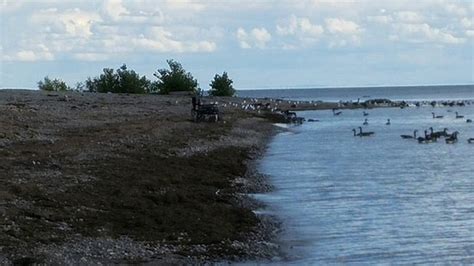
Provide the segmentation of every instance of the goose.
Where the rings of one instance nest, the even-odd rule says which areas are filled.
[[[446,137],[450,135],[447,132],[448,128],[444,128],[443,131],[439,131],[435,132],[434,131],[432,127],[429,128],[431,132],[430,135],[432,137],[437,138],[442,137]]]
[[[472,120],[471,119],[467,119],[466,122],[467,123],[472,123]]]
[[[423,143],[427,143],[427,140],[426,139],[422,137],[418,137],[417,139],[418,143],[421,143],[419,144]]]
[[[354,136],[360,136],[360,133],[356,133],[356,129],[352,129]]]
[[[455,131],[450,137],[445,139],[445,142],[448,144],[452,144],[457,142],[458,138],[457,139],[458,131]]]
[[[474,138],[470,138],[466,141],[469,141],[467,142],[471,144],[472,143],[474,143]]]
[[[465,117],[463,116],[458,114],[457,110],[455,113],[456,115],[455,119],[456,118],[457,119],[461,119]]]
[[[425,135],[425,138],[426,142],[437,142],[437,138],[438,138],[436,135],[432,135],[427,133],[427,130],[424,131]]]
[[[391,124],[390,119],[387,119],[386,125],[390,125]]]
[[[331,110],[333,111],[333,115],[337,116],[343,113],[341,112],[343,111],[336,112],[336,109],[334,108]]]
[[[360,137],[369,136],[371,136],[375,134],[374,132],[362,132],[362,127],[359,127],[359,132],[360,130],[359,135]]]
[[[434,112],[432,112],[433,119],[440,119],[444,117],[445,116],[440,115],[436,116]]]
[[[424,132],[425,136],[426,137],[418,137],[417,139],[418,143],[428,143],[433,142],[433,138],[431,138],[430,134],[429,136],[426,129]]]
[[[368,125],[368,119],[365,119],[365,122],[364,120],[363,125]]]
[[[427,132],[427,130],[425,130],[424,133],[425,133],[425,137],[418,137],[417,139],[418,143],[428,143]]]
[[[401,135],[400,134],[401,138],[406,139],[417,139],[417,138],[416,134],[418,130],[414,130],[413,135],[414,136],[410,135]]]
[[[363,116],[368,116],[370,114],[364,111],[363,112]]]

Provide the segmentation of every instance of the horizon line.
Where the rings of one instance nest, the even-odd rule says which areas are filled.
[[[309,89],[333,89],[356,88],[389,88],[412,87],[436,87],[459,86],[474,86],[474,83],[458,83],[454,84],[422,84],[400,85],[366,85],[344,86],[335,86],[327,85],[329,86],[322,85],[316,86],[300,86],[302,87],[297,86],[293,87],[289,86],[285,87],[286,86],[274,87],[258,87],[250,88],[252,87],[242,88],[235,89],[238,90],[282,90],[289,89],[287,90],[294,89],[302,90]]]
[[[321,85],[317,86],[299,86],[292,87],[290,86],[260,87],[234,88],[238,91],[247,90],[290,90],[294,89],[298,90],[321,89],[334,89],[357,88],[389,88],[412,87],[436,87],[459,86],[474,86],[474,83],[458,83],[456,84],[423,84],[401,85],[366,85],[344,86]],[[0,87],[0,90],[39,90],[39,87]]]

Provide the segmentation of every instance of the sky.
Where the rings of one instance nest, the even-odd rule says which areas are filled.
[[[237,89],[266,88],[290,88],[449,84],[474,84],[474,0],[291,0],[139,0],[0,0],[0,87],[35,87],[45,76],[62,79],[71,86],[90,77],[98,76],[104,68],[118,68],[123,64],[152,80],[157,69],[167,68],[166,59],[175,59],[197,79],[202,89],[208,89],[213,76],[226,71]]]

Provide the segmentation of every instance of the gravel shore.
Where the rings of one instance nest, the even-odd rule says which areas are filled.
[[[274,242],[280,223],[273,217],[258,216],[252,210],[261,204],[245,195],[250,192],[263,192],[271,190],[266,177],[258,173],[254,162],[262,153],[275,130],[271,122],[282,118],[270,114],[267,109],[276,108],[270,99],[258,106],[266,104],[266,110],[244,108],[250,100],[238,98],[213,98],[204,100],[218,103],[223,119],[216,123],[193,123],[190,116],[191,100],[189,96],[132,95],[80,93],[50,93],[38,91],[1,90],[0,95],[0,207],[0,264],[82,264],[93,265],[114,263],[173,264],[252,260],[268,260],[281,256],[278,245]]]

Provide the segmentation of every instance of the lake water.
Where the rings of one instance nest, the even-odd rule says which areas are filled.
[[[466,118],[474,118],[474,104],[463,107],[440,108],[436,107],[371,109],[365,118],[362,114],[363,110],[344,110],[341,116],[334,116],[331,111],[308,111],[298,113],[303,117],[317,119],[321,121],[292,127],[274,138],[260,164],[260,171],[268,175],[276,188],[273,193],[254,195],[269,205],[264,211],[278,216],[284,223],[280,237],[281,244],[289,257],[276,264],[332,264],[336,263],[389,264],[435,263],[450,264],[474,264],[474,144],[467,144],[467,138],[474,138],[474,123],[466,123]],[[459,142],[455,144],[446,144],[442,138],[437,143],[419,144],[413,140],[401,139],[400,134],[410,135],[416,129],[421,133],[430,126],[439,131],[447,127],[449,132],[460,131]],[[376,134],[371,137],[354,137],[351,130],[360,126],[366,131],[372,131]],[[474,99],[474,90],[470,91],[463,98]],[[433,119],[431,112],[444,116],[444,119]],[[455,110],[465,119],[455,119]],[[361,125],[366,117],[369,122],[368,126]],[[392,125],[384,125],[389,117]],[[445,90],[445,98],[451,94]],[[371,95],[377,95],[374,89]]]
[[[261,90],[240,90],[237,92],[239,96],[244,97],[264,98],[265,97],[282,99],[303,100],[316,100],[332,102],[345,101],[357,101],[357,99],[364,100],[378,98],[387,98],[391,100],[408,100],[412,101],[433,100],[450,100],[467,99],[474,100],[474,85],[460,85],[456,86],[416,86],[394,87],[375,87],[339,88],[303,89],[283,89]]]

